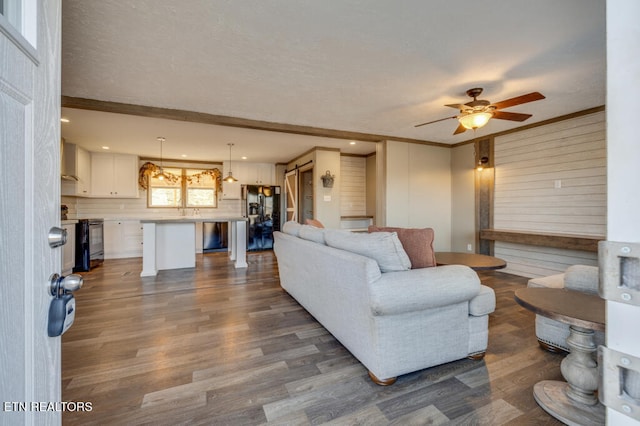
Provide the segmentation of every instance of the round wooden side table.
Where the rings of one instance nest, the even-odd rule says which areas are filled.
[[[605,331],[605,301],[596,295],[562,289],[540,288],[523,288],[515,291],[515,301],[525,308],[546,317],[569,324],[570,332],[567,342],[570,352],[561,362],[561,372],[567,382],[545,380],[534,385],[534,397],[537,403],[552,416],[569,425],[605,425],[605,407],[599,403],[595,392],[598,388],[598,369],[594,354],[597,349],[594,339],[594,330]]]
[[[459,264],[468,266],[477,271],[480,270],[492,270],[506,268],[506,261],[496,257],[474,253],[454,252],[436,252],[435,255],[437,265],[446,265]]]

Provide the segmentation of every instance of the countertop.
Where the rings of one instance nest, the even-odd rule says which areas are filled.
[[[214,218],[192,217],[183,217],[177,218],[155,218],[141,219],[140,222],[143,223],[188,223],[211,222],[229,222],[248,221],[248,218],[242,217],[220,217]]]

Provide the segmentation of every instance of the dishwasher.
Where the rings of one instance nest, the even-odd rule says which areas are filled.
[[[228,247],[228,222],[203,222],[203,252],[208,252],[227,251]]]

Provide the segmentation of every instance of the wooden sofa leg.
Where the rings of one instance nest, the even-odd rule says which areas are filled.
[[[478,352],[480,353],[475,353],[470,355],[469,354],[467,358],[473,360],[480,360],[484,358],[486,353],[487,352]]]
[[[381,386],[387,386],[391,385],[395,383],[398,377],[394,377],[382,380],[377,377],[370,371],[368,372],[369,376],[374,383]]]
[[[538,339],[538,344],[539,342],[540,347],[546,351],[553,353],[567,353],[567,351],[550,344]]]

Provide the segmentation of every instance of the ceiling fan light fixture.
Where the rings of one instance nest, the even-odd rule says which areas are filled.
[[[491,112],[471,112],[473,113],[464,114],[458,117],[459,123],[464,127],[469,130],[476,129],[480,128],[486,125],[493,115]]]

